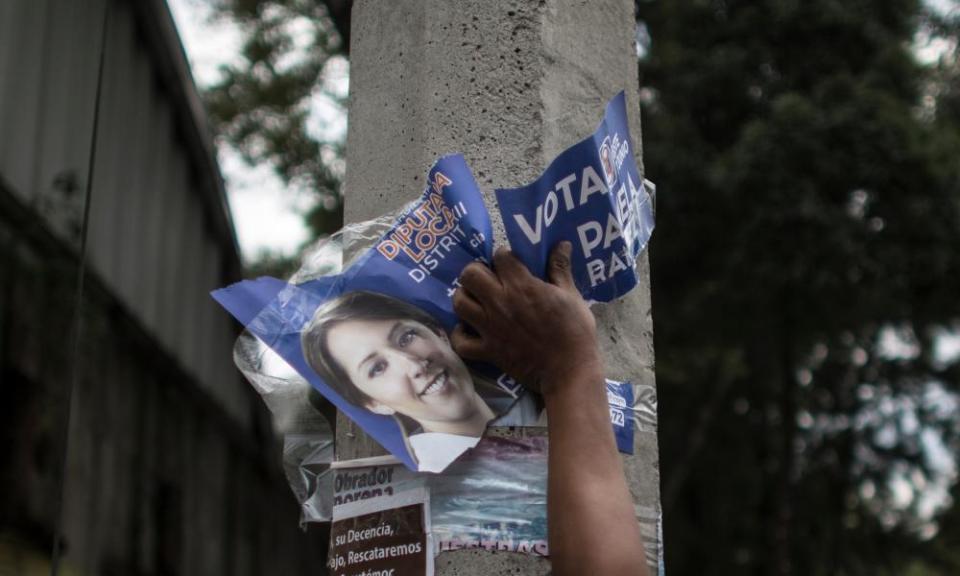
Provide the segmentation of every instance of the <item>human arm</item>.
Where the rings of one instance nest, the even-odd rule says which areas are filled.
[[[606,396],[602,361],[597,343],[595,319],[574,285],[570,269],[570,244],[564,242],[551,253],[547,283],[536,278],[509,251],[501,250],[494,257],[495,272],[477,262],[467,267],[461,277],[461,286],[454,298],[454,310],[477,334],[469,334],[462,324],[455,329],[451,339],[457,352],[464,357],[494,363],[516,379],[542,392],[547,410],[550,436],[548,483],[548,536],[554,575],[593,574],[600,576],[648,575],[642,541],[612,430]]]

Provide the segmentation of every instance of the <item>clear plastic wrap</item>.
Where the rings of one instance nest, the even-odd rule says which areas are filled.
[[[327,522],[331,520],[334,500],[333,476],[329,468],[334,459],[333,430],[328,418],[333,416],[332,409],[291,366],[247,330],[237,340],[234,351],[235,363],[271,410],[276,431],[283,436],[283,466],[291,488],[302,508],[302,522]],[[339,273],[388,230],[403,209],[374,219],[347,226],[336,233],[313,244],[304,254],[301,266],[291,279],[293,284]],[[469,460],[476,473],[464,477],[464,466],[457,463],[445,474],[449,479],[437,479],[438,497],[455,494],[450,488],[459,480],[481,484],[494,477],[497,482],[512,482],[518,479],[510,476],[511,469],[520,471],[537,460],[522,460],[518,469],[499,462],[478,463],[472,456]],[[632,430],[656,433],[656,400],[654,387],[632,384],[632,403],[631,407],[617,406],[611,399],[611,419],[618,409],[633,418]],[[437,542],[454,542],[460,533],[476,533],[476,528],[464,531],[465,526],[477,526],[494,517],[472,516],[468,508],[449,518],[443,516],[441,506],[437,525],[440,532],[452,526],[447,536]],[[506,466],[502,471],[486,470],[491,467]],[[529,416],[522,423],[533,424]]]
[[[440,475],[413,472],[399,465],[366,465],[365,460],[338,464],[333,490],[335,505],[331,515],[337,519],[339,506],[347,506],[359,500],[378,499],[398,499],[403,493],[426,488],[429,495],[431,536],[437,552],[467,548],[479,548],[547,555],[546,502],[547,438],[542,435],[516,438],[486,437],[479,445],[450,466]]]
[[[290,486],[302,508],[301,522],[327,522],[331,520],[333,486],[330,466],[334,458],[334,433],[330,420],[334,415],[333,409],[293,368],[248,330],[244,330],[234,345],[234,359],[236,366],[260,395],[271,412],[275,431],[283,437],[283,468]],[[374,219],[346,226],[332,235],[317,241],[305,251],[300,267],[290,280],[293,284],[339,273],[388,229],[401,210]],[[351,247],[345,253],[344,246]]]

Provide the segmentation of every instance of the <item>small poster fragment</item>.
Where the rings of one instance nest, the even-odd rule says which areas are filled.
[[[634,420],[633,416],[634,406],[633,386],[628,382],[619,382],[607,379],[606,388],[611,422],[613,427],[616,442],[619,452],[626,454],[633,454]]]
[[[433,576],[433,552],[429,535],[429,500],[425,490],[403,492],[403,497],[362,500],[349,505],[336,507],[334,520],[331,526],[331,544],[328,563],[333,576]]]
[[[477,549],[515,552],[548,557],[546,511],[546,476],[548,439],[544,436],[526,438],[506,438],[488,437],[439,475],[423,475],[396,465],[366,465],[369,459],[338,463],[334,485],[334,519],[341,518],[359,505],[368,509],[396,507],[398,503],[419,501],[419,494],[426,490],[429,496],[429,530],[433,554],[462,549]]]
[[[594,134],[560,153],[537,180],[523,187],[495,190],[506,233],[512,249],[536,276],[545,277],[550,250],[561,240],[569,241],[573,244],[572,267],[575,284],[586,300],[608,302],[625,294],[637,284],[635,260],[645,247],[653,231],[652,184],[641,177],[636,164],[628,127],[624,93],[620,92],[607,104],[605,114]]]

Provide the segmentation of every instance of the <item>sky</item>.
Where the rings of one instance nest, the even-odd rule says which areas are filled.
[[[249,167],[236,151],[221,145],[218,149],[218,158],[225,181],[228,199],[243,259],[249,264],[264,250],[291,256],[310,237],[302,216],[312,205],[314,198],[309,192],[289,189],[268,165]],[[219,68],[238,59],[242,39],[240,31],[233,23],[210,19],[209,0],[167,0],[180,34],[196,83],[201,89],[214,83],[220,78]],[[311,103],[310,131],[329,140],[342,140],[346,131],[346,115],[326,98],[318,95]],[[340,58],[330,61],[325,72],[326,88],[344,97],[348,89],[349,67],[345,59]]]

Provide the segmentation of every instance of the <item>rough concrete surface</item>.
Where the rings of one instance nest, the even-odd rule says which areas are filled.
[[[448,1],[435,0],[355,1],[352,23],[350,116],[347,142],[346,217],[348,223],[371,218],[411,201],[422,192],[426,171],[439,156],[462,152],[481,187],[494,221],[495,243],[506,244],[493,197],[493,187],[514,187],[533,181],[559,152],[590,134],[600,120],[606,100],[625,89],[637,163],[642,168],[635,41],[634,4],[632,0]],[[615,303],[595,307],[610,378],[631,380],[655,392],[653,341],[646,256],[638,263],[644,279],[630,295]],[[636,431],[636,454],[624,460],[652,564],[658,547],[659,473],[655,424]],[[471,550],[442,553],[437,559],[438,575],[507,574],[548,574],[549,563],[529,556]],[[381,449],[341,416],[337,440],[339,460],[382,453]]]

